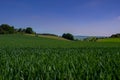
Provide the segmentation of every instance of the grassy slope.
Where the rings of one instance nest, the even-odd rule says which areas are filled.
[[[106,42],[108,43],[104,42],[88,42],[74,41],[58,40],[54,39],[39,37],[24,35],[20,35],[16,34],[18,35],[14,34],[16,35],[0,35],[0,47],[17,47],[15,48],[20,47],[29,47],[36,48],[34,47],[47,48],[58,48],[56,47],[61,48],[72,48],[87,47],[119,47],[120,45],[120,43],[116,42]]]
[[[59,44],[63,44],[67,42],[68,41],[64,41],[52,39],[40,37],[38,37],[26,35],[14,34],[16,35],[1,35],[0,38],[0,47],[4,47],[2,46],[7,47],[55,47],[61,45]],[[58,43],[59,42],[61,43]]]
[[[64,38],[55,36],[45,35],[38,35],[38,37],[48,38],[53,39],[60,40],[71,41]],[[34,34],[33,34],[26,34],[24,35],[35,36]]]
[[[53,36],[51,36],[47,35],[49,36],[39,35],[39,37],[48,38],[59,40],[63,40],[70,41],[66,39],[65,39],[61,37]]]
[[[120,80],[120,57],[120,43],[116,42],[112,43],[113,42],[85,42],[75,41],[77,42],[72,41],[68,41],[51,39],[47,38],[39,37],[24,35],[1,35],[0,38],[0,80],[39,80],[37,79],[44,80]],[[56,47],[61,47],[59,48]],[[103,47],[108,47],[106,48]]]
[[[120,38],[107,38],[105,39],[99,39],[98,42],[120,42]]]

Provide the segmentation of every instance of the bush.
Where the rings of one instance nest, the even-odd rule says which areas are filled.
[[[68,33],[64,33],[62,36],[63,38],[71,40],[74,40],[74,36],[72,34]]]

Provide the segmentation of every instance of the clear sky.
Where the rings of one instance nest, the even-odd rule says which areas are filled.
[[[71,33],[75,35],[81,35],[108,36],[115,33],[120,33],[120,0],[0,0],[0,24],[2,24],[4,23],[12,25],[18,28],[20,27],[24,28],[29,26],[33,28],[34,30],[35,31],[39,33],[51,33],[60,35],[65,32],[67,32]]]

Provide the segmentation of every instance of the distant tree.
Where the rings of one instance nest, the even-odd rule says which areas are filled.
[[[17,33],[18,31],[17,27],[16,29],[15,27],[14,32]]]
[[[26,33],[30,34],[34,33],[32,28],[31,27],[27,27],[25,31]]]
[[[19,27],[18,32],[22,32],[22,28],[20,28]]]
[[[43,34],[38,34],[40,35],[51,36],[57,36],[58,38],[58,35],[49,33],[41,33]]]
[[[26,33],[26,29],[22,29],[22,33]]]
[[[111,35],[111,38],[120,38],[120,33],[115,34]]]
[[[74,40],[74,36],[72,34],[68,33],[64,33],[62,36],[63,38],[71,40]]]
[[[15,33],[15,31],[14,26],[13,26],[9,28],[9,34],[11,34]]]
[[[36,32],[33,32],[33,29],[30,27],[25,28],[27,29],[22,28],[16,29],[18,28],[14,28],[14,26],[11,26],[7,24],[1,24],[0,27],[0,34],[7,34],[20,33],[26,33],[31,34]]]
[[[0,30],[0,34],[5,34],[5,32],[1,27]]]
[[[17,32],[22,33],[26,33],[26,29],[22,28],[19,28],[17,31]]]
[[[0,26],[0,34],[13,34],[15,31],[14,27],[7,24],[3,24],[1,25]]]

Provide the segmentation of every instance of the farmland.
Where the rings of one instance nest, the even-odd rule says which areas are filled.
[[[98,42],[120,42],[120,38],[108,38],[106,39],[99,39]]]
[[[0,80],[119,80],[120,78],[120,43],[118,42],[89,42],[73,41],[59,40],[46,38],[42,37],[38,37],[25,35],[18,35],[14,34],[16,35],[1,35],[0,38]]]

